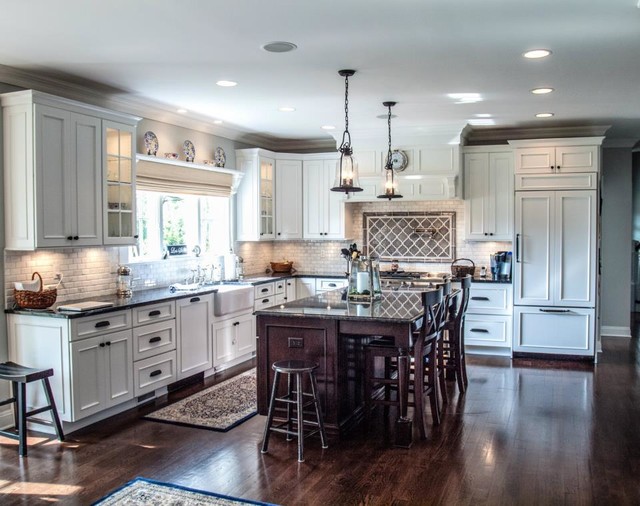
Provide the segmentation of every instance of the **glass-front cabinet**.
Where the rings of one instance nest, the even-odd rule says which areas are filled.
[[[104,244],[125,245],[134,244],[137,238],[135,211],[135,127],[108,121],[103,121],[104,158],[103,162],[104,178],[104,225],[103,229],[104,237]]]
[[[274,159],[260,157],[260,235],[264,238],[274,238]]]

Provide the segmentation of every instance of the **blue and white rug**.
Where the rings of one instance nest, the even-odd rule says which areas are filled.
[[[129,482],[119,489],[111,493],[93,504],[103,506],[215,506],[263,505],[270,506],[276,506],[271,503],[242,499],[210,492],[194,490],[189,488],[139,477]]]

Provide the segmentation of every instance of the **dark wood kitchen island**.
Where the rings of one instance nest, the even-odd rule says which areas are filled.
[[[285,359],[297,359],[310,360],[318,363],[317,376],[326,430],[332,434],[342,435],[362,420],[364,399],[363,395],[364,347],[372,336],[392,336],[398,350],[399,368],[402,374],[408,374],[408,352],[412,342],[412,330],[423,314],[420,291],[391,291],[383,293],[382,299],[369,304],[353,303],[342,300],[341,290],[335,290],[270,308],[256,311],[258,343],[258,413],[267,415],[269,398],[274,374],[271,368],[273,362]],[[396,425],[396,445],[408,447],[411,443],[411,421],[400,415]],[[406,392],[400,397],[406,400]]]

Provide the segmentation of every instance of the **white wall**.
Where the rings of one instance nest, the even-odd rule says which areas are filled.
[[[602,188],[601,192],[602,202],[602,233],[601,256],[602,273],[601,280],[601,317],[602,335],[611,335],[630,336],[631,281],[633,252],[632,239],[632,198],[633,194],[632,171],[632,154],[630,148],[604,148],[603,153]]]

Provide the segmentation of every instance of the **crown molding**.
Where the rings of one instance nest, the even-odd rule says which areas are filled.
[[[510,140],[538,139],[553,138],[576,137],[599,137],[604,136],[610,125],[586,125],[582,126],[535,127],[529,128],[472,128],[467,130],[464,145],[503,144]]]

